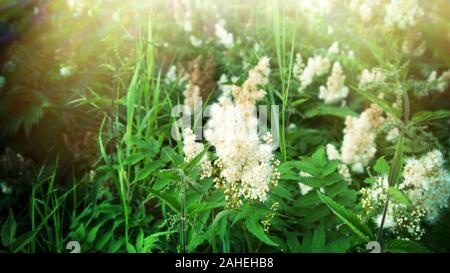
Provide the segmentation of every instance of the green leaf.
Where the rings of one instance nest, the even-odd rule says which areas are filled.
[[[396,239],[391,241],[387,242],[386,247],[386,252],[397,253],[430,253],[430,250],[429,250],[425,247],[414,241],[408,240],[407,240]]]
[[[3,225],[1,231],[1,236],[2,242],[5,247],[7,247],[11,245],[15,239],[15,235],[17,226],[12,210],[10,208],[8,217],[6,221]]]
[[[326,152],[324,147],[320,147],[320,148],[316,150],[316,152],[312,155],[311,159],[313,164],[321,168],[325,167],[327,160]]]
[[[412,118],[412,122],[417,123],[426,122],[434,120],[441,119],[450,118],[450,111],[446,110],[440,110],[436,111],[422,111],[414,114]]]
[[[325,195],[317,191],[319,198],[329,207],[332,212],[348,226],[358,236],[365,241],[369,241],[372,236],[370,229],[366,224],[360,221],[356,215],[352,212]]]
[[[204,211],[211,210],[215,208],[222,208],[226,206],[226,203],[224,202],[216,203],[218,202],[205,202],[203,203],[194,203],[188,206],[187,211],[188,214],[192,214],[193,215],[200,213]]]
[[[219,236],[223,242],[225,236],[224,232],[227,224],[227,216],[233,211],[229,210],[224,210],[220,212],[219,212],[214,219],[208,230],[209,236],[209,241],[213,246],[213,248],[217,248],[214,244],[214,239],[216,235],[220,235]],[[218,230],[220,232],[215,232]]]
[[[88,243],[92,243],[96,239],[98,231],[103,224],[104,222],[101,223],[92,228],[88,233],[86,240]]]
[[[146,188],[147,191],[155,196],[170,207],[170,208],[176,212],[180,212],[180,205],[176,198],[175,198],[171,195],[167,193],[162,193],[157,191],[150,188]]]
[[[404,206],[411,207],[412,205],[412,204],[408,197],[401,191],[396,188],[392,187],[389,187],[388,193],[389,191],[389,197],[401,204],[406,205]]]
[[[152,172],[159,168],[163,166],[165,164],[161,161],[159,160],[155,160],[157,161],[150,162],[146,164],[144,168],[139,171],[134,182],[146,179]]]
[[[148,236],[144,239],[142,252],[146,253],[151,252],[151,251],[154,247],[156,242],[158,241],[159,237],[171,234],[178,232],[174,230],[170,231],[157,232],[152,234]]]
[[[311,252],[316,253],[321,252],[322,248],[324,247],[326,242],[326,238],[325,229],[323,224],[321,224],[318,228],[314,229],[312,241],[311,246]]]
[[[136,249],[132,244],[128,243],[126,249],[127,247],[127,252],[130,253],[135,253],[137,252]]]
[[[374,103],[380,107],[387,113],[391,114],[394,118],[400,119],[401,117],[401,113],[398,109],[394,108],[391,106],[386,102],[374,95],[358,88],[352,88],[352,89],[370,101],[370,102]]]
[[[338,160],[331,160],[333,161],[328,161],[325,166],[321,172],[321,173],[323,176],[327,176],[333,173],[338,167],[340,163]]]
[[[278,246],[278,244],[268,237],[268,236],[265,232],[263,226],[259,223],[258,218],[255,214],[251,214],[245,221],[245,225],[250,232],[263,242],[271,246]]]
[[[376,162],[373,168],[379,175],[388,174],[390,170],[390,166],[387,161],[386,161],[384,157],[380,157]]]
[[[144,234],[142,230],[140,230],[136,240],[136,248],[137,252],[142,252],[143,247],[144,243]]]
[[[34,237],[36,236],[37,232],[33,231],[29,231],[22,235],[11,243],[11,248],[10,248],[12,253],[16,253],[22,250],[25,246],[29,244]]]
[[[138,154],[133,154],[126,158],[124,162],[122,163],[125,165],[134,165],[144,159],[149,157],[149,155],[145,153],[136,153]]]
[[[342,107],[323,105],[316,105],[316,106],[310,108],[310,109],[306,110],[305,115],[308,118],[312,118],[318,116],[334,116],[338,117],[345,118],[348,116],[357,116],[358,114],[354,111],[351,109],[347,107]]]
[[[125,240],[123,237],[115,241],[113,242],[115,243],[112,243],[108,250],[109,253],[115,253],[121,248],[125,241]]]

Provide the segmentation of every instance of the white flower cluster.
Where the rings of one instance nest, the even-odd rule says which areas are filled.
[[[386,79],[387,78],[383,71],[379,67],[375,67],[370,70],[366,69],[365,68],[362,72],[359,81],[359,87],[366,87],[371,84],[379,83],[383,83]]]
[[[296,78],[300,79],[301,76],[304,68],[305,66],[304,61],[303,63],[302,57],[300,53],[297,53],[296,56],[296,60],[293,66],[292,72],[293,70],[293,76]]]
[[[195,135],[190,128],[185,128],[183,131],[183,148],[184,158],[185,162],[189,162],[192,160],[198,155],[204,151],[204,145],[195,141]],[[200,160],[201,172],[201,178],[211,177],[213,169],[211,163],[208,159],[206,152]]]
[[[329,14],[333,11],[334,1],[332,0],[318,0],[314,1],[306,0],[299,0],[298,3],[299,11],[303,14],[304,14],[306,19],[312,22],[319,20],[320,18]]]
[[[319,55],[309,58],[306,67],[303,69],[301,74],[298,79],[301,81],[301,85],[298,91],[303,92],[306,88],[308,86],[312,83],[315,78],[323,75],[327,73],[330,68],[330,62],[327,57],[323,57]],[[298,57],[296,63],[298,67],[301,67],[301,57]]]
[[[165,82],[166,84],[170,84],[176,82],[177,80],[177,74],[176,67],[175,65],[171,65],[167,71],[165,77]]]
[[[358,13],[361,19],[366,22],[370,21],[374,16],[375,12],[379,7],[381,5],[381,1],[379,0],[351,0],[350,5],[350,10],[354,12]]]
[[[229,32],[225,29],[225,22],[224,20],[220,20],[219,22],[215,24],[215,34],[218,39],[220,44],[224,45],[226,48],[230,48],[233,47],[234,43],[233,34]]]
[[[414,27],[416,23],[417,18],[423,16],[424,12],[420,6],[418,0],[391,0],[389,4],[386,7],[386,12],[384,20],[386,27],[397,27],[401,29],[406,29],[410,27]]]
[[[327,82],[327,86],[320,86],[319,97],[321,99],[323,99],[326,104],[331,104],[340,101],[344,99],[348,96],[349,90],[345,85],[345,76],[343,73],[341,66],[339,62],[335,62],[333,66],[331,75],[328,78]]]
[[[66,78],[70,77],[75,69],[75,67],[71,65],[66,65],[61,67],[59,73],[60,71],[60,75],[64,78]]]
[[[220,90],[221,90],[223,94],[227,95],[231,94],[231,89],[232,91],[233,84],[235,84],[239,78],[237,77],[231,77],[231,79],[228,79],[227,75],[223,74],[222,74],[218,82],[217,82],[219,89]]]
[[[380,127],[385,120],[382,109],[374,104],[370,104],[372,105],[368,108],[358,117],[347,116],[345,122],[346,126],[344,130],[344,136],[340,154],[334,146],[330,144],[327,147],[327,152],[330,159],[338,159],[351,168],[352,171],[358,173],[362,173],[370,161],[374,156],[376,152],[376,142],[375,144],[376,133],[375,129]]]
[[[403,180],[399,185],[399,189],[404,191],[414,206],[421,208],[425,211],[425,219],[430,222],[434,222],[438,219],[440,209],[448,207],[448,202],[450,194],[450,175],[444,166],[445,162],[442,153],[438,150],[433,150],[428,153],[419,159],[413,158],[406,159],[406,164],[403,170]]]
[[[200,95],[200,90],[199,86],[195,85],[190,80],[187,84],[185,89],[183,93],[184,99],[184,104],[189,114],[189,110],[196,110],[196,107],[200,107],[201,105],[200,101],[201,99]]]
[[[442,153],[438,149],[428,153],[419,159],[413,158],[408,158],[402,173],[402,179],[398,187],[408,198],[413,206],[408,207],[404,204],[394,201],[389,204],[384,226],[400,238],[404,237],[409,238],[420,239],[424,233],[424,229],[422,225],[423,220],[433,223],[438,219],[441,209],[448,207],[448,202],[450,194],[450,176],[447,170],[444,169],[444,161]],[[387,175],[376,177],[374,183],[368,188],[361,189],[362,197],[362,206],[366,214],[370,216],[374,215],[373,221],[380,226],[382,215],[382,211],[386,202],[387,192],[389,187]]]
[[[326,149],[328,160],[338,160],[342,161],[341,155],[334,145],[330,144],[327,144]],[[352,178],[348,166],[343,163],[340,163],[338,167],[338,173],[343,177],[346,182],[350,184],[352,182]]]
[[[258,122],[255,103],[263,98],[266,93],[261,87],[268,82],[268,76],[270,71],[268,58],[262,58],[256,67],[249,72],[249,76],[242,87],[233,86],[232,97],[226,94],[222,95],[217,103],[211,105],[210,117],[204,134],[207,141],[215,148],[216,154],[219,159],[217,165],[221,176],[215,180],[217,185],[225,190],[227,202],[235,206],[241,203],[235,199],[242,197],[256,200],[265,201],[271,184],[276,183],[277,174],[271,162],[273,158],[273,145],[269,142],[273,139],[268,136],[264,137],[265,142],[261,140],[257,130]]]
[[[84,10],[86,8],[87,4],[84,0],[66,0],[66,2],[69,8],[74,12],[74,16],[79,16]]]
[[[435,90],[441,93],[445,91],[448,87],[450,80],[450,69],[446,71],[444,71],[438,78],[437,76],[437,72],[435,71],[432,72],[429,77],[428,80],[429,83],[435,83],[436,85]]]
[[[192,46],[197,47],[199,47],[203,45],[203,40],[200,39],[193,35],[192,36],[191,34],[189,38],[192,45]]]

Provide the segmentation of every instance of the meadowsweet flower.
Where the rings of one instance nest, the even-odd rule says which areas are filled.
[[[227,95],[231,94],[231,91],[233,87],[233,83],[234,84],[237,82],[238,78],[236,77],[231,77],[231,79],[227,79],[229,78],[225,75],[227,74],[222,74],[218,82],[217,83],[220,91],[221,89],[222,93],[223,94]]]
[[[189,162],[201,153],[202,153],[204,149],[204,145],[195,141],[195,135],[190,128],[185,128],[183,131],[183,148],[184,158],[185,162]],[[200,172],[201,179],[211,177],[213,170],[212,165],[208,158],[206,152],[200,160],[200,166],[201,174]]]
[[[84,10],[86,8],[87,4],[84,0],[67,0],[66,2],[69,8],[73,11],[73,15],[75,16],[79,16]]]
[[[350,10],[357,13],[362,20],[366,22],[370,21],[374,16],[376,11],[379,7],[381,5],[381,1],[379,0],[351,0],[350,5]]]
[[[165,78],[165,82],[166,84],[170,84],[176,82],[177,80],[177,74],[176,67],[175,65],[171,65],[167,71],[166,74]]]
[[[335,62],[332,69],[332,74],[328,78],[327,83],[327,87],[323,86],[320,87],[319,96],[320,99],[323,99],[326,104],[331,104],[339,101],[346,98],[349,92],[349,88],[344,85],[345,81],[345,76],[343,73],[341,66],[339,62]]]
[[[363,70],[360,77],[359,83],[359,87],[366,87],[370,85],[370,84],[381,83],[385,81],[386,80],[386,76],[381,69],[382,68],[375,67],[370,70],[366,69]]]
[[[218,188],[224,188],[228,206],[239,206],[241,197],[264,202],[271,186],[276,183],[278,174],[273,163],[273,154],[272,137],[268,135],[260,137],[257,130],[258,122],[256,114],[256,102],[262,99],[266,93],[263,89],[263,85],[267,84],[270,71],[268,58],[262,58],[258,64],[249,72],[248,78],[241,87],[233,86],[231,94],[223,94],[218,101],[211,106],[210,116],[204,135],[206,139],[215,149],[216,154],[219,159],[216,165],[219,170],[220,175],[215,181]]]
[[[399,128],[394,128],[392,129],[387,133],[386,137],[386,141],[394,143],[400,136],[400,132]]]
[[[198,38],[193,35],[190,35],[190,38],[189,36],[191,44],[195,47],[199,47],[203,45],[203,40],[202,40]]]
[[[194,110],[197,108],[195,107],[200,107],[200,102],[199,102],[201,98],[200,95],[200,88],[196,85],[192,83],[189,81],[187,84],[185,89],[183,93],[184,99],[184,105],[190,110]]]
[[[403,180],[399,185],[399,189],[403,190],[413,204],[413,205],[422,209],[425,211],[425,217],[427,221],[432,222],[436,221],[442,208],[448,207],[448,201],[450,194],[450,175],[444,166],[445,162],[442,153],[438,150],[433,150],[419,159],[413,158],[406,159],[406,163],[403,172]]]
[[[303,63],[302,57],[300,53],[297,53],[296,56],[296,60],[293,66],[293,74],[295,78],[300,78],[302,73],[305,66],[304,61]]]
[[[71,76],[74,68],[72,67],[74,66],[64,66],[62,67],[61,67],[59,72],[62,77],[66,78]]]
[[[334,1],[332,0],[317,0],[315,1],[298,1],[299,9],[300,13],[304,15],[307,20],[313,22],[317,20],[321,17],[325,16],[331,13],[333,9],[334,5]]]
[[[385,120],[382,109],[375,104],[371,104],[371,106],[367,109],[358,117],[354,117],[348,116],[345,121],[346,126],[344,130],[344,137],[341,149],[342,162],[350,166],[352,171],[358,173],[362,173],[370,161],[374,156],[377,150],[375,142],[376,134],[374,129],[378,128]]]
[[[386,14],[384,20],[386,27],[397,27],[401,29],[406,29],[415,26],[417,19],[424,14],[423,10],[420,6],[418,0],[391,0],[389,4],[385,6]]]
[[[219,22],[215,24],[215,34],[218,39],[219,39],[219,43],[223,45],[227,48],[229,48],[233,47],[234,43],[233,34],[229,32],[225,29],[225,22],[224,20],[220,20]]]
[[[334,42],[330,47],[328,50],[328,53],[331,54],[339,54],[339,44],[338,42]]]
[[[423,220],[433,223],[438,219],[441,209],[447,207],[450,194],[450,176],[447,170],[444,169],[444,161],[442,153],[437,149],[426,154],[420,158],[407,158],[405,166],[402,173],[402,177],[398,187],[408,198],[411,202],[411,206],[407,206],[392,199],[389,205],[384,226],[399,238],[406,239],[412,238],[418,240],[422,237],[425,231],[422,224]],[[379,226],[381,222],[382,214],[385,204],[387,195],[387,191],[389,187],[387,175],[376,177],[374,182],[370,187],[361,189],[362,198],[361,203],[365,214],[370,217],[372,216],[375,223]]]
[[[321,76],[328,72],[328,71],[330,67],[330,62],[328,58],[320,56],[321,55],[316,55],[315,57],[309,58],[307,64],[299,78],[301,85],[299,89],[299,92],[303,92],[307,86],[308,86],[312,83],[315,78],[316,77]]]
[[[328,160],[337,160],[342,161],[342,157],[340,153],[333,144],[327,144],[326,149],[327,156]],[[340,163],[338,167],[338,172],[344,179],[344,180],[350,184],[352,182],[352,178],[348,166],[343,163]]]

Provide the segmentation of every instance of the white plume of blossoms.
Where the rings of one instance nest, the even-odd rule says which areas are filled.
[[[177,80],[177,74],[176,67],[175,65],[171,65],[167,71],[166,74],[165,78],[165,82],[166,84],[170,84],[176,82]]]
[[[301,85],[299,89],[299,92],[303,92],[307,86],[309,86],[313,81],[315,77],[321,76],[328,72],[328,71],[330,67],[330,62],[328,58],[327,57],[323,57],[319,55],[316,55],[316,56],[309,58],[307,64],[299,78]]]
[[[271,135],[266,135],[261,140],[257,130],[258,122],[255,103],[263,98],[267,94],[261,87],[268,83],[269,67],[269,59],[265,57],[249,72],[248,78],[241,87],[233,86],[232,91],[232,96],[223,93],[218,102],[211,105],[210,117],[204,134],[206,139],[215,149],[218,159],[214,164],[220,175],[215,179],[216,187],[224,189],[228,206],[234,207],[242,204],[241,197],[264,202],[267,198],[270,187],[276,184],[280,174],[274,170],[277,164],[273,162],[273,148]]]
[[[183,93],[184,99],[184,104],[186,108],[187,106],[187,110],[195,110],[195,107],[200,107],[201,105],[200,101],[201,99],[200,94],[200,90],[199,86],[195,85],[190,80],[187,84],[185,89]]]
[[[448,87],[450,80],[450,69],[446,71],[445,71],[440,75],[442,76],[437,77],[437,71],[433,71],[430,75],[427,81],[432,84],[436,84],[435,85],[434,91],[435,90],[441,93],[445,91]],[[425,91],[423,95],[427,95],[429,93]]]
[[[348,96],[349,90],[344,84],[345,82],[345,76],[343,73],[341,66],[339,62],[335,62],[333,66],[331,75],[328,78],[327,83],[327,87],[323,86],[320,86],[319,97],[321,99],[323,99],[326,104],[331,104],[340,101]]]
[[[339,44],[338,42],[334,42],[330,47],[328,50],[328,53],[331,54],[339,54]]]
[[[382,68],[375,67],[370,70],[366,69],[362,71],[359,82],[359,87],[365,87],[371,84],[378,83],[382,83],[386,80],[386,76],[381,69]]]
[[[333,144],[327,144],[326,149],[328,160],[337,160],[342,161],[342,158],[340,153]],[[338,173],[343,177],[346,182],[350,184],[352,182],[352,178],[348,166],[343,163],[340,163],[338,167]]]
[[[199,47],[203,45],[203,40],[200,39],[193,35],[192,36],[191,34],[189,38],[192,45],[192,46],[197,47]]]
[[[227,48],[229,48],[233,47],[234,43],[233,34],[229,32],[225,29],[225,22],[224,20],[220,20],[219,22],[215,24],[215,34],[218,39],[219,39],[219,43],[223,45]]]
[[[183,131],[183,148],[184,158],[185,162],[189,162],[195,158],[198,155],[203,152],[204,148],[204,144],[195,142],[195,136],[193,132],[190,128],[185,128]],[[212,165],[208,158],[206,152],[200,160],[201,166],[201,178],[211,177],[212,173]]]
[[[344,136],[341,151],[342,162],[350,166],[351,170],[357,173],[362,173],[370,161],[374,156],[377,150],[375,141],[376,135],[375,129],[381,126],[385,119],[383,116],[383,110],[375,104],[371,104],[359,117],[355,117],[347,116],[345,121],[346,127],[344,130]]]
[[[305,66],[304,61],[303,63],[302,57],[300,53],[297,53],[296,56],[296,60],[293,66],[293,73],[294,77],[299,79],[301,77],[303,70]]]
[[[357,13],[363,21],[367,22],[371,20],[374,16],[376,9],[378,9],[381,4],[381,0],[351,0],[350,5],[350,10]]]
[[[445,162],[442,153],[438,150],[433,150],[428,153],[419,159],[413,158],[407,158],[403,173],[403,180],[399,185],[399,189],[404,191],[414,206],[421,208],[425,211],[425,219],[430,222],[434,222],[438,219],[440,210],[448,207],[448,202],[450,194],[450,175],[444,166]]]
[[[418,18],[419,17],[423,16],[424,12],[420,6],[418,0],[391,0],[389,4],[386,7],[386,14],[384,20],[386,27],[397,27],[401,29],[406,29],[412,27],[414,27]]]
[[[408,198],[411,202],[411,206],[407,206],[394,200],[389,205],[384,227],[388,229],[399,238],[404,239],[412,238],[418,240],[422,237],[425,231],[422,225],[423,219],[433,224],[439,218],[440,210],[448,207],[448,202],[450,195],[450,176],[447,170],[444,169],[444,159],[442,153],[438,150],[433,150],[419,159],[413,158],[406,159],[406,163],[402,173],[402,179],[398,187]],[[361,189],[362,197],[361,203],[366,215],[373,218],[374,222],[380,225],[383,209],[385,205],[387,195],[387,191],[389,187],[387,174],[382,176],[378,176],[370,187]]]

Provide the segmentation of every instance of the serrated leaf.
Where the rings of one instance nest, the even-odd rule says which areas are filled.
[[[412,204],[408,197],[401,191],[398,189],[393,187],[389,187],[388,193],[389,191],[389,197],[401,204],[406,205],[404,206],[411,207],[412,205]]]
[[[450,118],[450,111],[446,110],[439,110],[437,111],[422,111],[414,114],[411,120],[415,123],[426,122],[435,120],[439,119]]]
[[[181,207],[177,199],[171,195],[167,193],[162,193],[157,191],[150,188],[146,188],[147,191],[155,196],[160,200],[170,207],[170,208],[176,212],[180,212],[180,207]]]
[[[380,157],[376,162],[373,168],[379,175],[388,174],[390,170],[390,166],[387,161],[386,161],[384,157]]]
[[[144,159],[149,157],[149,155],[145,153],[136,153],[138,154],[133,154],[126,158],[124,162],[122,163],[125,165],[134,165],[139,162],[143,160]]]
[[[324,147],[319,147],[321,148],[317,149],[311,157],[312,161],[312,163],[316,166],[320,168],[322,168],[326,165],[327,161],[327,156]]]
[[[278,246],[278,244],[268,237],[268,236],[265,232],[263,227],[259,222],[257,217],[255,214],[251,214],[245,221],[245,225],[249,232],[251,233],[263,242],[271,246]]]
[[[159,160],[155,160],[157,161],[150,162],[145,165],[144,168],[139,171],[136,177],[135,181],[138,181],[146,179],[152,172],[159,168],[163,166],[165,164],[161,161]]]
[[[411,240],[406,240],[396,239],[391,241],[387,242],[386,247],[386,252],[397,253],[429,253],[430,251],[425,247],[416,242]]]
[[[361,222],[355,214],[325,195],[317,191],[319,198],[329,207],[332,212],[348,226],[358,236],[365,241],[369,241],[372,236],[370,229],[365,223]]]
[[[390,114],[394,117],[398,119],[400,119],[401,115],[401,113],[398,109],[394,108],[391,106],[386,102],[374,95],[368,92],[362,90],[358,88],[352,88],[353,90],[361,95],[367,99],[371,102],[377,105],[382,108],[385,112]]]

